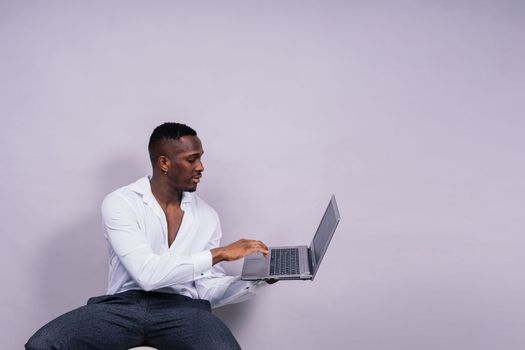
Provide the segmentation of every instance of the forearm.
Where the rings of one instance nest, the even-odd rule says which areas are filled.
[[[240,259],[252,253],[259,252],[266,256],[269,252],[268,248],[262,241],[241,239],[229,245],[221,247],[214,248],[210,250],[212,257],[212,264],[214,265],[220,262],[225,261],[232,261]]]
[[[189,282],[194,280],[202,273],[208,271],[211,267],[211,255],[209,251],[205,251],[196,254],[181,256],[176,256],[169,254],[162,255],[150,254],[132,254],[119,258],[135,281],[146,291],[158,289],[172,285]]]
[[[218,263],[226,260],[225,255],[225,250],[223,247],[219,247],[210,250],[212,257],[212,265],[214,265]]]

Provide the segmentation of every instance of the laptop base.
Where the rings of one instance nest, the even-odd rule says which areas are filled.
[[[272,280],[312,280],[312,275],[310,272],[310,268],[308,248],[305,246],[296,246],[292,247],[270,247],[270,252],[272,249],[293,248],[299,248],[299,274],[281,275],[270,274],[270,254],[266,258],[260,253],[255,253],[245,257],[241,279],[248,281],[256,281],[263,280],[267,281]]]

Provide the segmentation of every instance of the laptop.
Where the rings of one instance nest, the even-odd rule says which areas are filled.
[[[309,247],[305,246],[291,246],[269,247],[270,253],[265,257],[260,253],[254,253],[245,257],[242,272],[241,279],[250,281],[265,280],[313,280],[319,268],[320,264],[327,249],[338,224],[340,220],[340,216],[336,200],[334,195],[332,195],[318,228]]]

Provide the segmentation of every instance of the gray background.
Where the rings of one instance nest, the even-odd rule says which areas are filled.
[[[198,192],[221,213],[225,244],[242,237],[261,239],[270,244],[308,243],[331,193],[337,194],[343,219],[315,282],[288,282],[266,287],[253,301],[218,311],[245,349],[289,348],[314,349],[523,349],[525,345],[524,215],[525,187],[524,144],[525,8],[521,1],[438,1],[430,2],[212,1],[208,2],[136,1],[0,1],[0,106],[2,251],[1,349],[18,349],[35,330],[54,317],[105,291],[107,263],[99,212],[100,201],[106,193],[149,173],[146,143],[154,126],[172,119],[196,127],[204,143],[206,172]],[[231,273],[240,272],[239,262],[227,266]]]

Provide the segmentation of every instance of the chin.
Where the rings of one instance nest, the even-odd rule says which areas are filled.
[[[192,186],[194,187],[190,187],[184,190],[187,192],[195,192],[197,190],[197,186]]]

